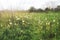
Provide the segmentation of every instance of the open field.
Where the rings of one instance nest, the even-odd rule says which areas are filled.
[[[19,12],[15,11],[17,12],[10,12],[6,11],[8,12],[0,12],[0,40],[60,40],[60,12],[55,12],[57,13],[53,12],[45,12],[47,13],[44,12],[40,13],[36,13],[32,12],[34,13],[22,12],[17,11]]]

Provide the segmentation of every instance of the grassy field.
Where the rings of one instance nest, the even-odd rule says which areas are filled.
[[[0,40],[60,40],[60,12],[47,12],[37,13],[31,12],[33,13],[23,12],[18,12],[20,11],[16,12],[18,11],[14,12],[6,11],[7,12],[3,11],[5,12],[0,12]]]

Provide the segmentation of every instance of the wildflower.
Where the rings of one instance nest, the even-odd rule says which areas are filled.
[[[47,22],[46,25],[50,25],[50,22]]]
[[[18,25],[16,23],[13,25]]]
[[[59,22],[56,23],[59,24]]]
[[[12,23],[13,22],[8,23],[11,25]]]
[[[26,18],[28,18],[28,16],[23,16]]]
[[[23,23],[26,21],[22,20]]]
[[[20,31],[23,32],[23,30]]]
[[[40,23],[42,26],[43,22],[43,21],[41,21]]]
[[[56,33],[55,34],[56,36]]]
[[[1,23],[1,28],[3,26]]]
[[[47,20],[47,18],[44,19]]]
[[[20,20],[20,18],[15,19],[18,20]]]
[[[30,24],[29,21],[28,24]]]
[[[40,19],[39,21],[38,19],[38,23],[41,23]]]
[[[42,29],[44,27],[41,26],[40,28]]]
[[[16,16],[16,20],[19,20],[20,18]]]
[[[44,39],[39,39],[42,40]]]
[[[10,18],[9,21],[11,21]]]
[[[14,17],[19,18],[17,16]]]
[[[10,28],[10,25],[8,25],[8,28]]]
[[[55,22],[55,20],[52,21]]]

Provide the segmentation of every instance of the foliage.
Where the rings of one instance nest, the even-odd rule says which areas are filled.
[[[60,28],[60,14],[59,13],[56,13],[54,14],[54,12],[50,12],[48,14],[43,13],[43,14],[37,13],[37,14],[36,13],[34,14],[34,13],[30,14],[27,13],[27,14],[25,13],[22,14],[20,13],[18,14],[18,11],[17,14],[18,14],[18,16],[16,16],[16,14],[14,14],[15,16],[12,16],[10,15],[11,17],[10,17],[9,16],[7,17],[7,16],[3,17],[3,15],[0,17],[0,40],[60,40],[60,29],[59,28]],[[21,17],[21,15],[23,16]],[[6,14],[7,15],[7,14]],[[19,14],[20,14],[20,15]]]

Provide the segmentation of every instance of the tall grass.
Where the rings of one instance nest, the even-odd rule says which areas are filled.
[[[49,12],[47,13],[49,14],[43,13],[30,13],[30,14],[27,12],[2,12],[0,15],[0,40],[60,40],[60,14],[59,13]]]

